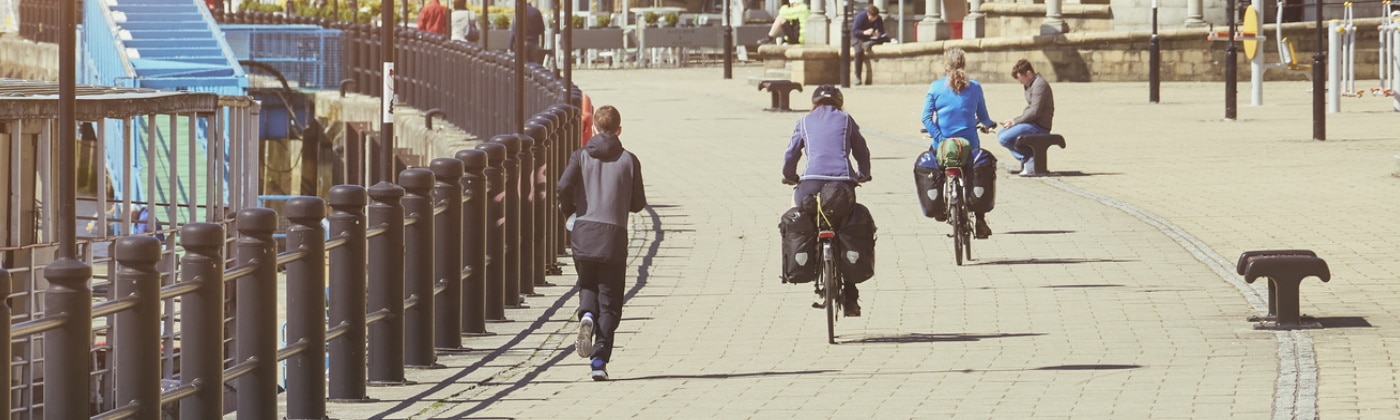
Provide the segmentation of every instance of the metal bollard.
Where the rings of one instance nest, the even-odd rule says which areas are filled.
[[[366,327],[366,222],[364,208],[368,201],[366,189],[357,185],[336,185],[329,190],[329,201],[332,211],[328,218],[331,238],[346,240],[342,246],[329,251],[329,270],[330,296],[328,325],[334,329],[344,325],[347,329],[343,336],[328,341],[329,349],[328,396],[331,401],[342,402],[367,400],[365,359]]]
[[[236,244],[235,267],[256,266],[252,273],[236,280],[236,311],[234,315],[237,319],[235,363],[253,362],[252,371],[236,379],[235,387],[238,391],[237,408],[239,415],[251,418],[277,418],[277,330],[276,312],[267,310],[268,304],[277,305],[277,246],[272,236],[277,226],[277,215],[273,210],[265,208],[245,208],[237,212],[236,220],[239,237]]]
[[[519,155],[521,143],[517,135],[496,135],[489,141],[506,146],[506,151],[503,165],[504,171],[504,212],[501,219],[504,227],[503,245],[504,287],[504,303],[506,308],[523,308],[520,292],[521,283],[520,244],[520,161]]]
[[[530,175],[525,181],[531,184],[531,194],[528,200],[530,212],[526,217],[530,219],[532,227],[526,246],[529,250],[533,285],[543,287],[554,286],[546,281],[546,274],[551,264],[546,246],[549,238],[547,220],[547,213],[555,211],[549,205],[548,192],[551,188],[548,184],[548,154],[549,135],[547,127],[535,122],[539,120],[530,120],[525,126],[525,133],[536,140],[531,147],[532,163]]]
[[[541,184],[537,184],[537,200],[541,200],[536,209],[544,216],[536,224],[536,237],[541,241],[537,245],[537,256],[546,275],[557,275],[562,273],[552,246],[558,240],[555,225],[561,223],[554,183],[558,178],[560,168],[555,163],[559,137],[555,122],[555,114],[551,111],[544,111],[527,120],[526,132],[530,133],[532,124],[544,127],[545,135],[540,150],[535,154],[537,165],[543,165],[540,174],[543,180]]]
[[[367,209],[369,227],[376,230],[383,229],[382,233],[368,238],[368,309],[371,314],[382,313],[386,317],[376,322],[370,323],[368,329],[368,377],[370,385],[406,385],[404,366],[404,328],[403,307],[404,281],[403,277],[404,255],[404,211],[399,202],[406,191],[393,183],[382,182],[369,188],[368,192],[371,202]]]
[[[455,158],[436,158],[429,163],[436,180],[432,192],[433,207],[446,207],[445,211],[437,215],[434,222],[434,277],[444,290],[435,299],[435,317],[433,321],[435,345],[437,349],[460,349],[462,345],[461,333],[462,301],[462,193],[461,182],[464,170],[462,161]]]
[[[119,300],[135,299],[135,308],[115,313],[112,348],[117,349],[114,370],[118,372],[115,390],[117,404],[136,404],[141,408],[133,418],[154,420],[161,418],[160,401],[161,347],[160,326],[160,303],[161,273],[155,266],[161,259],[161,242],[151,236],[128,236],[117,239],[114,245],[114,255],[118,265],[113,287]]]
[[[520,271],[520,291],[522,296],[537,297],[544,296],[534,291],[536,272],[542,270],[535,261],[534,243],[536,242],[534,224],[535,204],[533,197],[535,193],[534,172],[535,165],[533,152],[535,141],[529,135],[517,134],[520,144],[520,165],[518,181],[519,185],[519,205],[518,220],[519,240],[517,248]]]
[[[322,419],[326,412],[326,365],[325,352],[326,318],[325,235],[321,223],[326,213],[324,201],[318,197],[304,196],[293,198],[286,203],[286,215],[291,224],[287,232],[286,247],[288,251],[302,253],[301,257],[286,264],[287,321],[286,340],[287,346],[304,346],[301,351],[287,359],[286,369],[287,419]]]
[[[224,405],[224,373],[223,369],[224,349],[224,259],[223,255],[225,234],[223,226],[212,223],[193,223],[180,227],[179,240],[186,253],[180,259],[180,283],[198,283],[198,290],[181,296],[181,386],[198,385],[197,393],[180,401],[180,418],[218,418],[222,416]]]
[[[50,263],[44,270],[44,276],[50,282],[44,293],[44,318],[66,318],[63,326],[44,332],[44,376],[45,380],[44,401],[51,402],[45,405],[45,415],[50,418],[87,418],[89,413],[86,397],[92,388],[88,368],[91,344],[91,303],[92,293],[88,285],[92,272],[91,267],[73,258],[63,258]]]
[[[9,296],[12,290],[12,278],[8,271],[0,266],[0,296]],[[0,412],[9,413],[12,407],[11,392],[2,392],[0,396]],[[0,338],[8,342],[12,338],[11,322],[0,322]],[[0,299],[0,315],[7,319],[11,319],[12,309],[9,304],[9,299]],[[0,360],[12,360],[12,346],[0,346]],[[0,383],[12,383],[12,369],[0,369]]]
[[[486,186],[486,208],[485,299],[485,319],[489,321],[507,321],[504,312],[505,300],[504,229],[503,217],[505,209],[505,179],[503,166],[506,152],[505,146],[498,143],[480,143],[475,148],[486,152],[488,159],[488,166],[483,170]]]
[[[404,227],[404,265],[403,269],[405,301],[404,320],[405,345],[404,362],[407,366],[421,368],[433,366],[435,362],[433,318],[434,314],[433,241],[433,208],[430,196],[434,180],[432,172],[423,168],[412,168],[400,171],[399,182],[406,192],[402,201],[405,218],[415,219],[412,225]]]
[[[462,217],[462,253],[463,273],[461,334],[482,335],[488,334],[485,327],[486,301],[485,293],[486,257],[487,201],[486,180],[483,171],[487,166],[487,155],[483,150],[459,150],[454,156],[464,164],[464,174],[461,180],[463,200]]]

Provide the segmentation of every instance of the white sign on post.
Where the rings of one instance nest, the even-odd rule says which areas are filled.
[[[393,111],[394,100],[396,96],[393,79],[394,75],[394,62],[385,62],[383,65],[383,73],[382,106],[382,122],[387,123],[393,123]]]

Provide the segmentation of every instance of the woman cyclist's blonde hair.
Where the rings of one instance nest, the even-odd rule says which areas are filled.
[[[959,93],[969,85],[969,80],[965,72],[966,60],[965,53],[962,49],[954,47],[946,50],[944,55],[945,65],[945,72],[948,78],[948,83],[950,87],[955,93]]]

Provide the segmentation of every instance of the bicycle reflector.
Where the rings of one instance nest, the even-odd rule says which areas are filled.
[[[829,239],[834,237],[836,232],[832,231],[820,231],[819,234],[819,238],[822,239]]]
[[[958,167],[952,167],[950,168],[945,168],[945,174],[948,176],[962,176],[962,169]]]

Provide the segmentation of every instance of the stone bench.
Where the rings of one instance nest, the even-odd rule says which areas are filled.
[[[1062,149],[1066,146],[1064,138],[1060,135],[1056,134],[1045,134],[1043,135],[1026,135],[1017,137],[1015,141],[1015,147],[1021,149],[1027,149],[1031,150],[1030,156],[1033,158],[1032,176],[1043,176],[1049,174],[1047,167],[1048,157],[1047,151],[1050,146],[1057,145]]]

